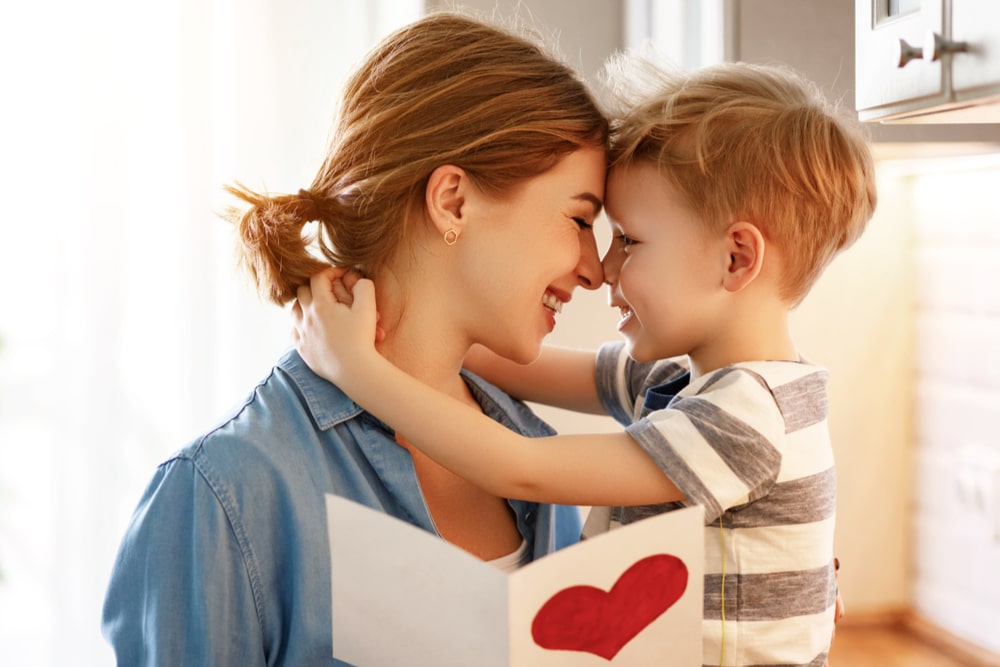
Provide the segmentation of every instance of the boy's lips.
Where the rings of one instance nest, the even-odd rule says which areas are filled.
[[[633,313],[630,307],[622,305],[618,307],[620,314],[620,319],[617,325],[617,330],[621,331],[633,318]]]

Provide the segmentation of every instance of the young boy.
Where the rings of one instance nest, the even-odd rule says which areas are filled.
[[[425,387],[374,352],[375,307],[371,282],[341,281],[342,270],[316,278],[295,309],[298,348],[311,366],[441,464],[497,495],[556,503],[613,506],[609,514],[595,511],[587,525],[625,523],[686,504],[702,504],[706,510],[705,665],[821,665],[826,659],[833,627],[836,590],[832,553],[835,507],[834,466],[827,425],[826,371],[802,359],[791,338],[787,319],[834,255],[859,237],[875,208],[874,170],[867,145],[853,123],[833,114],[814,87],[784,69],[728,63],[677,76],[646,66],[640,77],[620,75],[617,80],[653,83],[651,88],[621,97],[628,110],[615,121],[606,209],[615,236],[603,264],[611,305],[620,309],[623,344],[606,344],[595,354],[546,349],[536,363],[521,368],[482,352],[466,362],[518,398],[582,410],[605,411],[627,426],[624,433],[526,438]],[[557,312],[562,305],[547,295],[540,306]]]

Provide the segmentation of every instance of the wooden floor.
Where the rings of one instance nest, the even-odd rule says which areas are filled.
[[[863,626],[846,625],[838,629],[830,656],[829,667],[977,667],[993,663],[989,661],[984,662],[974,657],[965,656],[944,646],[936,646],[898,625],[883,625]]]

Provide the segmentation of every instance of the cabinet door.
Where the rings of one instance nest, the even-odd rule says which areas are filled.
[[[888,116],[915,108],[944,101],[948,93],[941,61],[931,62],[918,57],[900,67],[900,45],[902,40],[920,50],[929,31],[942,35],[944,24],[944,0],[856,0],[855,14],[856,28],[856,106],[862,120]]]
[[[957,53],[952,56],[952,84],[957,100],[986,93],[1000,94],[1000,3],[981,0],[951,0],[952,10],[952,40],[967,42],[969,49],[968,53]]]

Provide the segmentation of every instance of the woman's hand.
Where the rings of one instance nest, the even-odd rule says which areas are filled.
[[[378,325],[373,282],[362,278],[356,271],[342,268],[331,268],[312,276],[309,284],[298,288],[297,298],[292,308],[293,323],[292,338],[299,353],[314,372],[333,382],[342,383],[354,367],[362,366],[367,354],[375,354],[374,344],[385,337]]]

